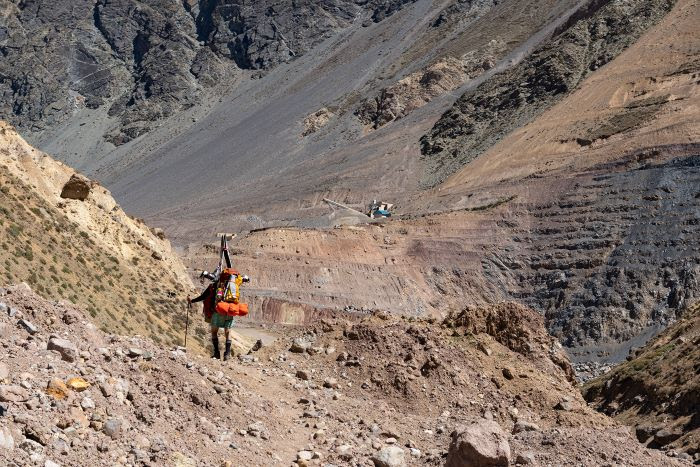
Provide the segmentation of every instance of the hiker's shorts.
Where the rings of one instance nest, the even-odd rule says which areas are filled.
[[[234,323],[234,317],[227,316],[219,314],[218,312],[214,312],[211,318],[211,328],[220,328],[229,329],[233,327]]]

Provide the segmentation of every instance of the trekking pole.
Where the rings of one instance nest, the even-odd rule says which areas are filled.
[[[191,301],[190,303],[188,299],[187,307],[186,318],[186,326],[185,333],[184,346],[186,349],[187,345],[188,324],[189,322],[189,314],[191,307]]]

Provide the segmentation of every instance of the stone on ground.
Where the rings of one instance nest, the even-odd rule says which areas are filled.
[[[505,433],[495,421],[487,420],[481,420],[459,429],[452,433],[452,441],[449,448],[446,467],[456,467],[476,465],[481,466],[508,466],[511,458],[511,450]]]
[[[78,349],[73,343],[68,340],[56,337],[52,337],[49,341],[47,346],[47,350],[53,350],[58,351],[64,361],[75,362],[78,357]]]
[[[372,457],[375,467],[397,467],[405,465],[405,454],[404,450],[397,446],[390,446],[380,450],[380,451]]]
[[[45,392],[49,395],[53,397],[54,399],[61,400],[67,397],[69,393],[69,390],[67,386],[61,379],[57,378],[53,378],[48,384]]]
[[[23,402],[29,399],[29,394],[27,390],[20,386],[16,385],[0,385],[0,402]]]
[[[10,431],[8,427],[0,427],[0,449],[13,450],[15,446],[14,440]]]

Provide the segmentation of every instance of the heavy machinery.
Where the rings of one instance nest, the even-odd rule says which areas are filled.
[[[370,218],[384,218],[391,217],[391,211],[394,205],[393,204],[375,200],[367,206],[367,211],[363,213],[344,204],[325,198],[322,200],[331,206],[345,209],[360,215],[361,216],[366,216]]]
[[[371,218],[378,218],[391,217],[391,211],[394,205],[386,202],[378,201],[375,199],[368,207],[368,213],[367,215]]]

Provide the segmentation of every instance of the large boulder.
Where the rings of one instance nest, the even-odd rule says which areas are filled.
[[[460,427],[452,433],[452,441],[449,448],[446,467],[455,467],[478,466],[482,467],[499,466],[508,466],[511,458],[511,451],[506,434],[496,422],[491,420],[481,420],[464,427]]]
[[[70,179],[66,183],[63,188],[60,195],[63,198],[81,200],[85,200],[89,195],[92,188],[92,182],[85,177],[76,173],[72,175]]]

